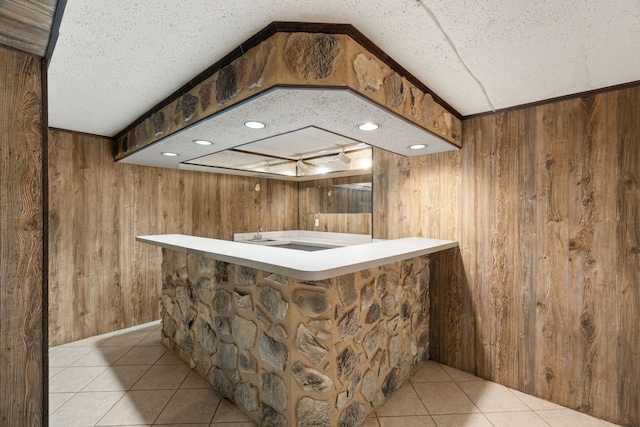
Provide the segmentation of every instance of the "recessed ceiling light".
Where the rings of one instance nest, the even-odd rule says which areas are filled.
[[[418,150],[423,149],[427,147],[427,145],[423,144],[415,144],[408,147],[409,148],[413,150]]]
[[[370,131],[377,130],[380,126],[377,124],[369,122],[361,124],[358,127],[358,129],[365,131]]]
[[[170,157],[177,157],[178,155],[177,153],[169,152],[163,152],[162,155]]]
[[[195,142],[193,143],[200,145],[207,146],[212,145],[214,144],[210,141],[201,139],[197,139],[192,141]]]
[[[266,124],[258,121],[247,121],[243,123],[244,125],[245,126],[251,129],[262,129],[266,127]]]

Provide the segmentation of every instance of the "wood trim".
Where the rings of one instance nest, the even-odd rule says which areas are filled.
[[[571,100],[577,98],[587,97],[634,87],[640,86],[640,80],[624,83],[592,90],[565,95],[524,104],[521,104],[493,111],[488,111],[464,116],[460,119],[465,120],[464,121],[495,114],[500,114],[514,111],[522,109],[526,109],[563,101]]]
[[[49,225],[48,221],[49,215],[48,167],[49,163],[48,158],[49,137],[48,126],[48,71],[49,60],[45,58],[41,62],[42,110],[42,120],[41,124],[42,140],[42,234],[43,238],[42,249],[42,332],[41,336],[42,358],[42,394],[43,398],[41,415],[44,427],[48,427],[49,401],[48,397],[49,389],[48,325],[49,285]],[[67,0],[59,0],[63,2]]]
[[[59,34],[59,31],[65,8],[66,8],[67,0],[57,0],[57,4],[53,20],[49,41],[44,57],[47,61],[47,67],[52,57]]]
[[[139,117],[124,129],[113,137],[117,140],[140,124],[150,115],[157,112],[215,74],[219,70],[242,56],[245,52],[258,45],[275,34],[280,32],[284,33],[299,32],[337,34],[345,34],[374,54],[388,66],[424,92],[430,94],[434,100],[459,119],[464,118],[461,114],[438,96],[430,89],[396,62],[370,40],[350,24],[308,23],[275,21],[248,39],[211,66],[206,69],[152,108]]]

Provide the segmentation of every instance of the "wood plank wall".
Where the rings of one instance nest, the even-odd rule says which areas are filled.
[[[0,46],[0,380],[0,426],[40,426],[46,423],[46,378],[47,350],[43,335],[46,319],[43,315],[44,295],[43,270],[43,149],[43,119],[42,62],[40,58]]]
[[[53,22],[58,0],[3,0],[0,4],[0,43],[44,58],[50,40]]]
[[[114,163],[111,139],[52,129],[50,133],[50,273],[49,338],[51,346],[158,319],[158,300],[161,288],[159,269],[161,261],[160,248],[134,242],[135,235],[179,233],[231,240],[234,232],[251,232],[262,226],[264,231],[297,228],[298,197],[297,183],[233,176],[154,168]],[[254,191],[260,181],[260,192]]]
[[[636,87],[465,120],[463,148],[457,153],[405,159],[377,149],[374,156],[374,237],[389,238],[416,235],[457,239],[461,247],[433,257],[430,355],[433,359],[540,397],[627,426],[640,426],[640,145],[640,87]]]

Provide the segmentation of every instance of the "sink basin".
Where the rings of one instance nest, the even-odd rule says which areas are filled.
[[[268,246],[283,248],[299,250],[308,251],[315,251],[336,248],[340,246],[321,245],[309,244],[305,243],[287,242],[289,243],[275,244]]]

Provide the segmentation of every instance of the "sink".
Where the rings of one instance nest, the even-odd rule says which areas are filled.
[[[315,251],[328,249],[340,247],[341,246],[320,245],[304,243],[290,242],[285,243],[269,245],[269,246],[283,248],[299,250],[308,251]]]

